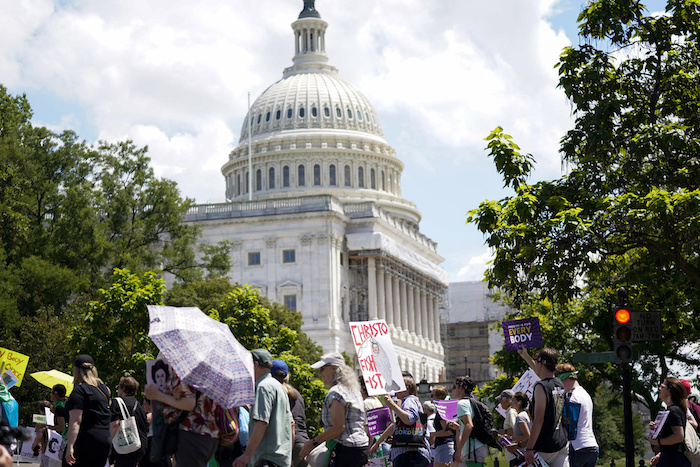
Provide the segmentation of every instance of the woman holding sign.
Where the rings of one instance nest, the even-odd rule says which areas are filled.
[[[678,378],[669,377],[659,386],[659,398],[666,403],[669,413],[657,437],[650,439],[651,446],[656,446],[659,452],[650,461],[651,467],[690,467],[691,463],[683,453],[686,421],[687,403],[687,394],[685,388]],[[650,427],[654,428],[654,422],[650,422]]]

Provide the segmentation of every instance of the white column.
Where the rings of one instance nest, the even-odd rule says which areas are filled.
[[[377,291],[377,310],[378,318],[381,319],[386,320],[385,286],[384,267],[380,265],[377,272],[377,286],[376,284]]]
[[[416,330],[416,322],[415,303],[414,288],[410,285],[408,283],[406,287],[407,291],[407,303],[408,329],[410,332],[415,334]]]
[[[401,328],[401,308],[402,302],[401,297],[399,280],[396,276],[392,278],[393,298],[393,311],[394,323],[397,328]]]
[[[385,304],[386,318],[388,323],[396,325],[396,322],[394,316],[393,290],[392,283],[392,279],[391,275],[385,272],[384,278],[385,284]]]
[[[408,302],[407,285],[405,281],[400,281],[401,305],[400,311],[401,317],[401,328],[408,331]]]
[[[429,321],[429,316],[427,306],[427,299],[425,290],[420,290],[420,306],[421,326],[422,328],[420,332],[421,336],[427,339],[431,338],[430,328]]]
[[[422,324],[422,314],[420,298],[420,292],[419,288],[415,287],[413,288],[414,302],[414,308],[415,330],[416,335],[422,335],[423,331]]]
[[[434,305],[432,296],[427,296],[427,313],[428,329],[427,336],[431,341],[436,341],[435,336],[435,325],[434,312],[433,305]]]
[[[440,343],[440,312],[438,299],[439,298],[435,297],[432,299],[433,303],[433,313],[435,330],[434,333],[434,340],[436,343]]]
[[[367,282],[368,286],[368,310],[369,320],[375,320],[378,318],[377,309],[377,284],[376,263],[374,257],[369,257],[367,260],[368,264],[367,268],[368,274]]]

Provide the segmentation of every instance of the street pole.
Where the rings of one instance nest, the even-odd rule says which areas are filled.
[[[622,363],[623,391],[624,421],[624,437],[626,460],[626,467],[635,467],[634,462],[634,453],[633,430],[632,416],[631,397],[631,372],[629,363]]]

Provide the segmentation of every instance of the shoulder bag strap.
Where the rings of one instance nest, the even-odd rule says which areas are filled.
[[[125,420],[130,417],[129,416],[128,410],[122,398],[119,397],[115,398],[119,406],[123,420]]]

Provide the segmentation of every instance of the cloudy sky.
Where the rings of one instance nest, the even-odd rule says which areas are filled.
[[[562,48],[577,42],[575,21],[582,4],[577,0],[380,0],[316,0],[316,8],[329,24],[325,40],[330,63],[339,69],[341,77],[357,86],[372,101],[382,120],[386,138],[406,165],[402,179],[403,197],[417,204],[423,215],[421,230],[437,242],[451,281],[481,280],[489,254],[482,236],[473,225],[465,225],[466,213],[485,199],[500,199],[508,194],[485,151],[483,138],[499,124],[537,161],[536,180],[561,176],[558,141],[572,124],[570,104],[557,86],[556,62]],[[26,94],[35,112],[34,123],[58,130],[71,128],[87,141],[132,139],[140,146],[147,145],[157,174],[177,181],[183,194],[201,203],[224,201],[225,184],[220,169],[238,140],[250,93],[254,100],[290,66],[295,46],[290,25],[302,10],[303,0],[119,0],[0,0],[0,82],[14,94]]]

